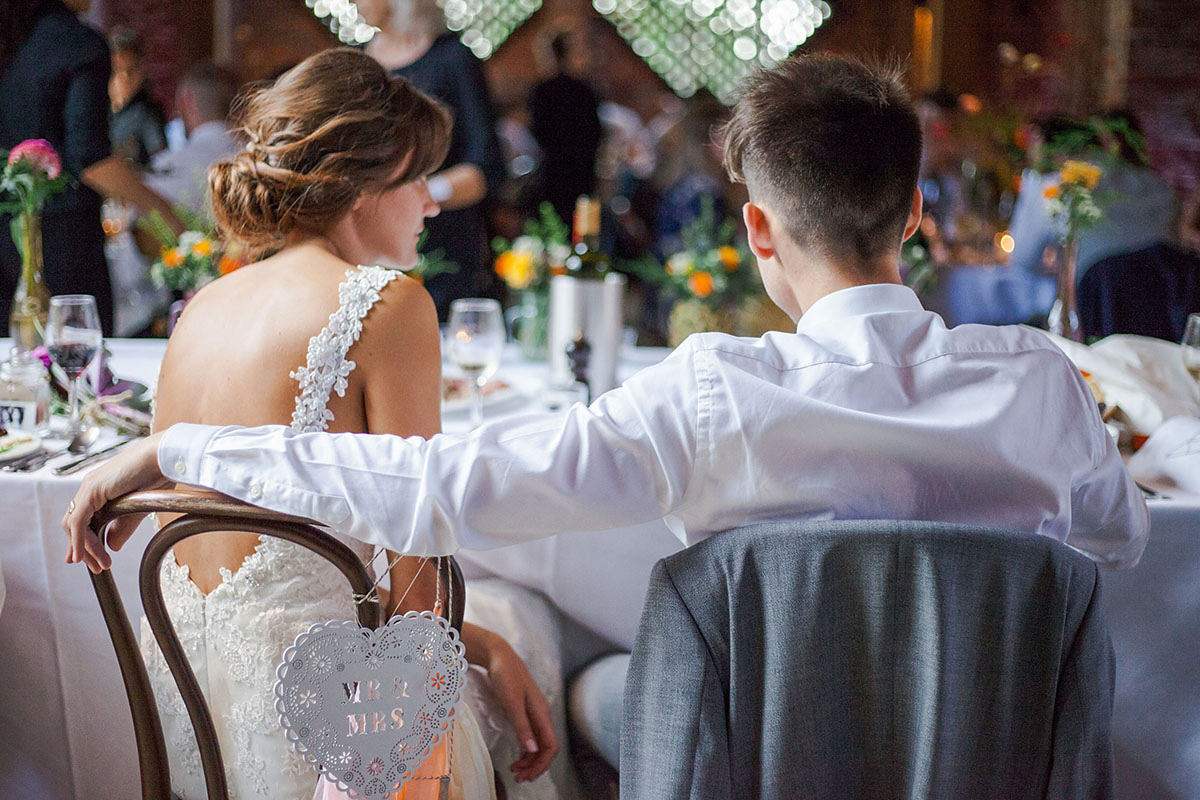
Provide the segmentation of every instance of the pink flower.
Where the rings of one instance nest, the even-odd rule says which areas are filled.
[[[43,139],[32,139],[24,141],[13,147],[8,156],[8,164],[13,165],[24,159],[33,166],[42,170],[51,181],[60,174],[62,166],[60,157],[50,143]]]

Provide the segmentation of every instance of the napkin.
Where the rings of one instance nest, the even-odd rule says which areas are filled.
[[[1103,393],[1106,404],[1119,406],[1135,431],[1152,435],[1167,420],[1177,416],[1200,417],[1200,388],[1183,367],[1179,345],[1155,338],[1121,334],[1109,336],[1088,346],[1047,334],[1081,370],[1087,371]]]
[[[1140,450],[1129,459],[1127,466],[1130,473],[1136,480],[1152,489],[1178,494],[1179,490],[1200,497],[1200,418],[1180,416],[1167,420],[1147,440]]]

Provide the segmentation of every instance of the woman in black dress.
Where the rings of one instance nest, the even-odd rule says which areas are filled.
[[[101,225],[101,195],[109,195],[131,203],[145,211],[158,210],[177,231],[183,229],[165,201],[144,186],[140,178],[123,159],[111,156],[108,129],[110,56],[103,36],[80,22],[75,14],[86,10],[91,0],[28,0],[0,3],[0,148],[9,149],[24,140],[39,138],[49,141],[62,157],[64,171],[74,178],[69,189],[47,201],[42,220],[45,282],[51,294],[81,293],[96,296],[105,335],[112,335],[113,296],[104,249],[104,236]],[[11,304],[20,271],[20,259],[9,233],[8,216],[0,217],[0,324],[6,334]]]
[[[435,0],[361,0],[357,5],[365,21],[380,29],[365,51],[392,73],[405,76],[418,88],[442,102],[453,112],[454,124],[449,152],[441,169],[429,178],[430,194],[441,207],[441,213],[426,223],[428,234],[424,252],[443,250],[446,258],[459,266],[457,273],[438,275],[425,284],[436,303],[440,320],[446,320],[451,300],[469,296],[497,296],[500,288],[492,269],[485,210],[488,197],[501,186],[506,171],[496,130],[495,117],[480,61],[446,28],[444,18]]]

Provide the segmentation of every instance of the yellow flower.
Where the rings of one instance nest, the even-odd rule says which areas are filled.
[[[1063,183],[1081,184],[1090,190],[1095,188],[1100,179],[1102,172],[1100,168],[1086,162],[1067,160],[1061,170],[1061,179]]]
[[[719,248],[717,252],[718,258],[727,272],[732,272],[737,270],[741,261],[739,253],[734,247],[726,245]]]
[[[708,297],[712,293],[714,286],[712,277],[708,272],[700,271],[696,271],[690,275],[687,282],[690,290],[694,295],[700,298]]]
[[[534,278],[534,254],[528,251],[514,251],[510,250],[498,255],[495,264],[495,270],[510,287],[516,289],[523,289],[528,287]]]
[[[192,254],[202,257],[206,257],[211,255],[213,251],[213,246],[211,241],[206,238],[205,239],[201,239],[193,244],[192,249]]]
[[[1059,186],[1055,184],[1044,186],[1043,191],[1044,198],[1050,199],[1057,198],[1059,194]]]
[[[690,255],[685,252],[680,252],[670,257],[666,263],[665,268],[668,274],[675,275],[686,275],[691,273],[694,268],[694,263]]]
[[[166,249],[162,255],[162,263],[168,268],[176,268],[182,265],[185,259],[185,255],[176,247]]]

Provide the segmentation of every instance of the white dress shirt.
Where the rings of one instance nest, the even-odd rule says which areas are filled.
[[[225,123],[216,120],[199,124],[192,132],[181,149],[161,151],[151,161],[152,172],[145,176],[145,183],[174,205],[180,205],[211,220],[213,216],[209,195],[207,171],[212,164],[236,152],[239,145]]]
[[[272,509],[315,519],[358,539],[406,553],[429,555],[496,547],[561,532],[624,527],[662,518],[685,544],[743,524],[778,518],[890,518],[970,523],[1042,534],[1066,542],[1109,568],[1133,566],[1141,555],[1149,525],[1147,508],[1100,419],[1096,404],[1078,370],[1054,344],[1034,329],[967,325],[949,329],[904,286],[870,285],[834,292],[815,303],[792,333],[769,333],[757,340],[710,333],[691,337],[662,363],[639,372],[588,407],[495,420],[466,435],[438,435],[429,440],[365,434],[293,434],[281,426],[247,429],[176,425],[161,439],[159,461],[165,476],[178,482],[209,487]]]

